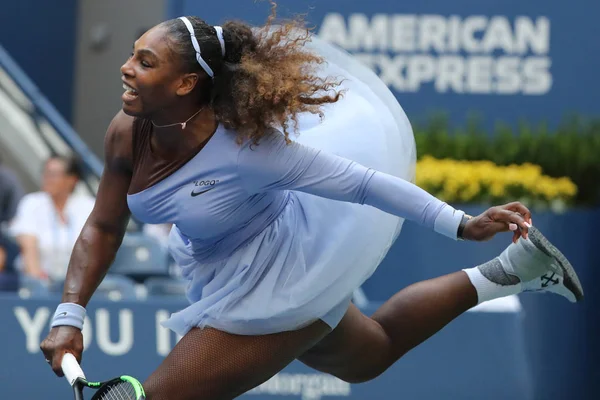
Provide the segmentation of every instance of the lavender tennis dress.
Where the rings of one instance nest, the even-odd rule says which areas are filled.
[[[345,53],[316,39],[308,46],[327,57],[328,63],[320,69],[320,74],[346,77],[344,99],[324,107],[325,116],[322,121],[315,115],[303,115],[300,121],[300,135],[288,146],[280,134],[271,135],[255,146],[248,143],[240,145],[235,142],[235,133],[220,127],[201,151],[175,172],[149,188],[128,196],[129,208],[138,219],[150,223],[174,223],[170,238],[170,251],[189,283],[187,295],[191,305],[171,316],[163,325],[183,335],[192,328],[208,326],[236,334],[255,335],[298,329],[320,319],[333,328],[338,324],[348,307],[352,293],[373,273],[399,234],[404,217],[433,228],[440,214],[451,212],[452,208],[414,186],[415,144],[410,124],[394,97],[376,75]]]

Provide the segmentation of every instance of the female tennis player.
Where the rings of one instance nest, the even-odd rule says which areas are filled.
[[[264,27],[254,30],[242,22],[230,22],[216,28],[193,16],[169,20],[147,31],[135,44],[132,55],[121,68],[123,84],[123,108],[108,127],[105,143],[106,162],[94,209],[79,238],[70,263],[62,302],[54,315],[51,331],[40,347],[52,368],[59,376],[62,356],[68,351],[81,360],[84,308],[108,269],[121,242],[130,213],[146,223],[174,223],[170,236],[170,250],[189,282],[189,307],[173,315],[164,325],[185,336],[144,384],[148,400],[232,399],[267,380],[295,359],[349,382],[363,382],[378,376],[410,349],[418,345],[462,313],[481,302],[528,290],[550,290],[576,302],[583,294],[568,261],[532,227],[529,209],[517,202],[493,208],[472,219],[412,184],[415,156],[413,133],[403,110],[377,76],[340,51],[298,30],[294,22],[274,26],[273,14]],[[397,237],[404,219],[415,221],[453,239],[486,240],[501,232],[514,231],[513,242],[499,257],[483,265],[413,285],[399,292],[369,318],[351,304],[351,294],[371,275]],[[555,273],[557,285],[543,287],[543,274]]]

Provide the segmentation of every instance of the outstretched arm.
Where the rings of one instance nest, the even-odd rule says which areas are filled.
[[[248,193],[255,193],[271,190],[296,190],[337,200],[370,205],[389,213],[418,223],[456,240],[459,226],[463,220],[464,212],[457,210],[410,182],[394,176],[368,168],[350,160],[296,143],[286,144],[281,134],[275,133],[256,146],[246,146],[241,149],[238,160],[239,173]]]

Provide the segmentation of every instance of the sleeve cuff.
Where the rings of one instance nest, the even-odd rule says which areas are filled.
[[[454,209],[454,208],[447,204],[446,203],[439,213],[435,220],[434,225],[434,231],[445,236],[450,238],[454,240],[458,240],[458,228],[461,222],[464,215],[465,215],[464,211]]]

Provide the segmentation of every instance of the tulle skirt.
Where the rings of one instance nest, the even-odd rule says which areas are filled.
[[[286,205],[278,218],[248,244],[225,260],[207,264],[197,263],[175,227],[171,233],[170,247],[175,260],[187,273],[191,284],[187,295],[192,305],[170,317],[163,325],[183,335],[192,328],[209,326],[235,334],[258,335],[298,329],[320,319],[333,328],[339,323],[349,305],[353,291],[370,277],[400,233],[403,220],[369,206],[341,202],[297,192],[289,192]],[[394,96],[376,74],[345,52],[315,37],[308,45],[310,49],[324,56],[328,62],[318,72],[324,76],[344,77],[342,88],[347,91],[341,100],[324,108],[325,116],[322,121],[315,115],[303,115],[300,121],[300,135],[294,140],[353,160],[367,166],[412,181],[415,173],[416,152],[413,133],[407,117]]]

